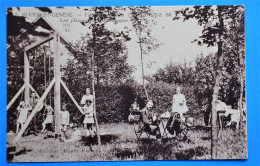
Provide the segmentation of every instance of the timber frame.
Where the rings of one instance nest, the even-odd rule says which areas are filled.
[[[27,119],[25,123],[20,130],[16,136],[13,142],[14,144],[18,142],[22,136],[26,129],[37,112],[42,103],[54,85],[54,102],[55,124],[55,138],[57,138],[61,135],[60,124],[60,118],[59,114],[61,109],[61,86],[63,87],[70,97],[80,112],[83,114],[83,112],[81,108],[65,84],[61,79],[60,64],[60,44],[63,44],[67,50],[75,55],[79,54],[60,33],[42,16],[40,16],[32,23],[37,26],[37,25],[42,27],[50,31],[49,37],[43,37],[34,43],[28,46],[24,50],[24,84],[8,104],[7,107],[7,111],[12,105],[22,92],[24,91],[24,96],[25,102],[29,103],[30,95],[30,90],[35,91],[38,98],[39,98],[38,102]],[[53,49],[54,47],[54,77],[50,83],[41,97],[39,96],[30,83],[30,66],[28,57],[27,52],[32,49],[38,47],[43,44],[50,41],[54,39]],[[96,112],[94,109],[94,116],[96,116]],[[99,138],[99,134],[97,131],[97,135]],[[99,125],[95,122],[97,127]]]

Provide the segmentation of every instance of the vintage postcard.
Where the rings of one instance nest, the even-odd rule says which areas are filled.
[[[245,43],[244,6],[159,6],[155,7],[147,6],[111,7],[17,7],[7,8],[7,138],[7,162],[56,162],[79,161],[115,161],[138,160],[204,160],[227,159],[247,159],[247,123],[245,75]]]

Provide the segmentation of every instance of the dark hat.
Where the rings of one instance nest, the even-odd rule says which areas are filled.
[[[90,99],[86,99],[86,102],[88,102],[92,103],[93,101]]]

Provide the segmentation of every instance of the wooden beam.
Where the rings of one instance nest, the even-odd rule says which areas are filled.
[[[30,96],[29,92],[30,93],[29,89],[30,79],[30,69],[28,57],[26,53],[26,51],[24,51],[24,79],[25,91],[24,96],[25,100],[23,100],[27,103],[29,103]]]
[[[36,113],[37,113],[39,108],[41,105],[43,101],[46,97],[51,89],[55,82],[55,80],[53,79],[46,90],[42,96],[39,100],[35,107],[29,116],[24,125],[23,124],[21,129],[22,130],[20,130],[15,138],[13,144],[14,142],[14,144],[18,142],[24,132],[33,118]]]
[[[82,109],[74,98],[73,96],[63,81],[61,79],[61,84],[72,100],[81,113],[84,114],[84,111],[83,113]]]
[[[8,104],[7,107],[7,112],[8,110],[16,100],[25,88],[25,83],[16,94]]]
[[[27,51],[32,49],[45,43],[53,39],[54,38],[52,34],[51,36],[43,38],[44,39],[41,39],[38,41],[26,47],[25,48],[26,53]]]
[[[55,81],[54,94],[54,106],[55,120],[55,138],[57,138],[61,135],[60,124],[60,118],[59,114],[61,109],[61,101],[60,84],[61,80],[60,65],[60,61],[59,46],[60,38],[58,34],[55,34],[54,39],[54,77]]]

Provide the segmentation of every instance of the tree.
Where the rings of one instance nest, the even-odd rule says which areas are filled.
[[[140,50],[141,61],[142,69],[143,85],[146,95],[147,99],[149,99],[149,97],[145,84],[143,60],[143,55],[145,55],[149,53],[151,51],[159,47],[160,44],[158,43],[156,39],[152,37],[151,32],[152,32],[151,27],[152,26],[156,24],[154,20],[151,16],[152,15],[152,11],[150,7],[140,6],[136,7],[129,7],[130,12],[129,16],[137,36],[137,42],[139,46]]]
[[[239,89],[239,97],[238,104],[240,112],[240,137],[242,133],[242,120],[244,112],[243,111],[243,101],[245,97],[244,93],[245,91],[245,37],[244,16],[244,7],[242,6],[233,6],[228,14],[229,18],[229,23],[227,27],[227,31],[229,31],[225,37],[227,41],[226,47],[228,51],[227,52],[231,57],[233,54],[233,62],[235,65],[236,78],[234,79],[237,79],[239,83],[238,85]]]
[[[216,102],[218,98],[220,87],[220,83],[222,74],[223,60],[224,56],[223,45],[225,45],[225,36],[227,32],[228,34],[227,28],[229,24],[230,13],[233,13],[234,6],[196,6],[192,8],[186,8],[180,11],[177,11],[174,20],[180,19],[179,15],[183,16],[183,21],[188,20],[192,18],[197,20],[199,25],[204,27],[202,34],[199,38],[193,41],[196,42],[200,45],[205,44],[209,47],[210,46],[217,46],[218,49],[216,57],[216,65],[217,63],[215,75],[213,94],[212,97],[212,120],[211,118],[212,125],[212,129],[211,152],[211,158],[216,160],[217,156],[217,127],[216,123],[217,117],[216,106]]]
[[[76,49],[80,52],[77,58],[78,63],[76,64],[80,68],[76,69],[85,71],[88,78],[90,73],[92,81],[92,87],[94,99],[94,116],[96,124],[97,130],[97,135],[99,132],[99,128],[97,123],[96,112],[96,104],[95,85],[95,81],[97,85],[101,82],[107,82],[107,84],[114,82],[123,81],[127,79],[132,71],[131,67],[126,63],[127,59],[127,50],[124,43],[130,39],[127,34],[122,31],[118,32],[109,30],[105,27],[106,23],[111,22],[116,22],[117,16],[118,18],[121,14],[119,11],[123,9],[119,7],[92,7],[83,9],[92,13],[92,15],[87,19],[89,20],[81,22],[81,24],[87,27],[91,32],[82,37],[81,40],[77,41],[75,44]],[[99,146],[101,143],[100,136],[98,134],[98,138]],[[87,66],[91,66],[90,68]]]
[[[104,28],[101,33],[96,35],[96,39],[95,46],[98,51],[95,58],[95,81],[97,85],[102,84],[102,85],[119,84],[125,82],[130,76],[133,70],[131,66],[127,62],[128,56],[128,51],[125,45],[127,41],[122,35],[123,32],[110,31]],[[78,50],[84,50],[85,54],[79,54],[76,58],[76,63],[73,58],[71,61],[77,67],[79,71],[78,75],[82,77],[85,75],[87,81],[88,75],[92,75],[87,71],[91,71],[91,56],[90,56],[93,52],[92,45],[93,47],[93,36],[88,33],[80,38],[74,45]],[[67,73],[72,72],[68,68]]]

